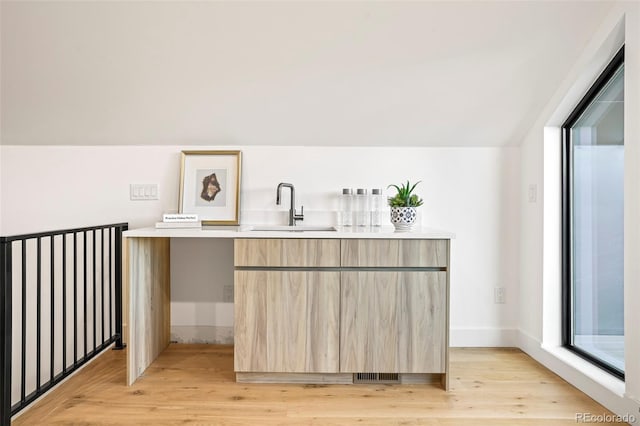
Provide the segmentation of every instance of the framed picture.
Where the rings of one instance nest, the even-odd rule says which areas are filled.
[[[179,205],[179,213],[197,214],[201,220],[203,225],[239,225],[239,211],[241,164],[241,151],[182,151],[181,165]]]

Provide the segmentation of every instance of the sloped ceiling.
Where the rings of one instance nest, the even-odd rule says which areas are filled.
[[[542,1],[470,2],[268,2],[46,2],[2,1],[1,8],[2,63],[1,68],[1,143],[8,145],[107,145],[111,144],[194,145],[503,146],[518,145],[612,6],[610,2],[587,1],[569,2]]]

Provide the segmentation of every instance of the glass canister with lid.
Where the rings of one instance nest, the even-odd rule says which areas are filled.
[[[356,192],[356,204],[355,225],[361,227],[365,227],[369,225],[370,215],[369,197],[367,189],[358,188]]]
[[[349,188],[343,188],[340,200],[340,225],[347,227],[351,227],[353,224],[353,218],[354,200],[353,189]]]
[[[370,202],[371,206],[370,213],[371,220],[370,221],[372,227],[378,227],[382,226],[383,213],[385,202],[384,196],[381,188],[375,188],[371,190],[371,197]]]

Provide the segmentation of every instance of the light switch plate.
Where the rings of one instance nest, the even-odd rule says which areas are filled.
[[[158,184],[130,184],[130,200],[158,200]]]

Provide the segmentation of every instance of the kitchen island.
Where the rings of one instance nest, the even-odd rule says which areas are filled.
[[[131,385],[169,344],[170,326],[170,282],[169,259],[171,238],[222,238],[234,240],[234,362],[237,381],[328,383],[378,382],[421,383],[438,381],[448,389],[449,256],[451,233],[428,229],[417,229],[413,232],[398,233],[389,228],[362,231],[338,228],[334,231],[257,231],[248,226],[199,229],[165,229],[145,228],[125,232],[125,335],[129,348],[127,364],[127,383]]]

